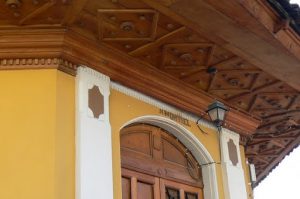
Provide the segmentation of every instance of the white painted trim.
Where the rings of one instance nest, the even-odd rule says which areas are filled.
[[[221,161],[224,163],[228,164],[231,166],[237,167],[241,169],[242,169],[242,163],[240,154],[239,139],[240,138],[239,134],[233,132],[227,129],[223,129],[223,127],[221,133],[220,131],[221,147],[221,153],[222,157]],[[238,162],[236,166],[233,165],[229,157],[228,144],[227,144],[230,139],[233,141],[236,147],[237,151]]]
[[[109,121],[109,110],[110,78],[98,72],[86,67],[79,67],[77,71],[76,82],[76,199],[97,199],[102,198],[109,199],[113,199],[113,184],[112,161],[111,127]],[[95,118],[89,109],[88,104],[88,90],[94,86],[98,86],[98,88],[103,96],[104,112],[99,118]]]
[[[204,187],[204,199],[218,199],[219,197],[218,192],[218,188],[216,171],[215,164],[210,164],[215,162],[211,155],[201,142],[196,138],[194,134],[182,126],[172,120],[160,116],[152,115],[145,115],[147,116],[142,116],[134,119],[127,122],[122,126],[120,130],[126,126],[135,123],[146,123],[158,126],[166,130],[178,138],[192,153],[199,163],[201,165],[206,165],[202,167],[202,171]]]
[[[242,165],[242,163],[240,153],[239,138],[240,138],[239,134],[233,132],[227,129],[223,129],[220,133],[220,137],[221,157],[221,162],[223,177],[223,183],[225,198],[228,199],[247,199],[247,194],[245,182],[244,171]],[[237,165],[234,165],[230,159],[228,144],[229,140],[232,140],[235,146],[236,146],[236,150],[238,161]]]
[[[114,82],[111,81],[111,88],[134,98],[156,107],[171,112],[175,114],[183,117],[191,121],[196,122],[198,121],[199,117],[190,113],[181,110],[175,107],[160,101],[156,99],[146,95],[142,93],[122,85],[118,83]],[[199,123],[200,124],[208,128],[215,130],[217,130],[215,126],[210,122],[206,120],[200,118]]]

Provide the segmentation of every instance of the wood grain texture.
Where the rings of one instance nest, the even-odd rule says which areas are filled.
[[[127,127],[122,129],[120,138],[121,152],[121,159],[122,167],[125,168],[146,174],[187,184],[197,187],[203,188],[203,184],[201,170],[199,165],[194,157],[181,142],[173,136],[165,131],[154,126],[143,124],[138,124],[136,125]]]

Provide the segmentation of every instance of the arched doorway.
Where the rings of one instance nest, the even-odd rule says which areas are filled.
[[[196,159],[176,137],[165,130],[153,125],[145,124],[136,124],[125,127],[121,131],[121,151],[122,173],[122,199],[203,199],[203,186],[201,169]]]

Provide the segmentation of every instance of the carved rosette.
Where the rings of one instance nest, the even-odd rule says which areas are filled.
[[[153,40],[156,35],[156,28],[158,20],[158,14],[155,10],[149,9],[98,9],[97,18],[98,22],[99,38],[101,40],[107,41],[142,40]]]

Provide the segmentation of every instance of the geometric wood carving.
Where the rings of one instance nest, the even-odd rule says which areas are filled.
[[[213,81],[214,85],[211,85],[210,90],[226,90],[224,89],[230,90],[228,89],[236,90],[238,89],[242,91],[245,90],[251,89],[254,83],[257,76],[257,71],[237,70],[219,70],[221,71],[217,72]]]
[[[99,118],[100,115],[104,113],[104,100],[103,96],[100,91],[98,86],[95,86],[94,84],[93,88],[89,89],[88,92],[88,106],[93,113],[94,118]]]
[[[213,48],[213,44],[205,43],[194,43],[192,44],[186,43],[182,44],[168,44],[164,46],[163,50],[161,68],[179,68],[183,67],[189,69],[187,68],[206,66],[208,65],[212,54]]]
[[[152,40],[155,38],[158,18],[158,14],[155,10],[147,9],[98,9],[98,21],[99,39],[108,41],[109,40],[113,41],[130,40]]]

